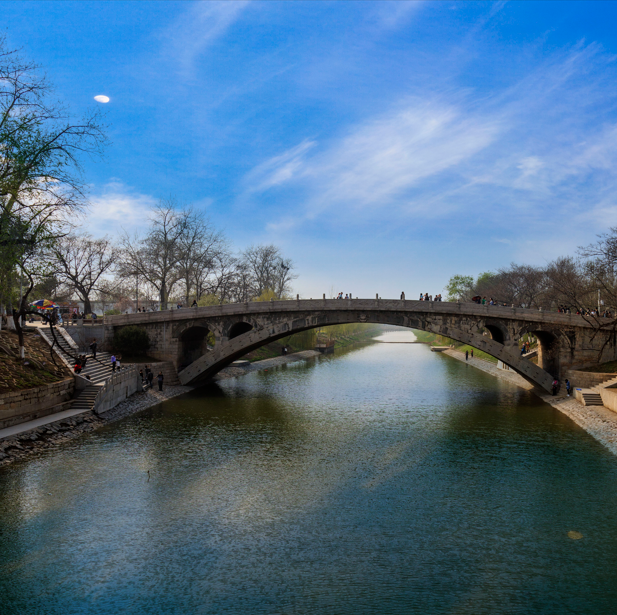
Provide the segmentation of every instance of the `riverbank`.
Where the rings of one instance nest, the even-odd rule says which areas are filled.
[[[166,386],[162,392],[154,389],[136,393],[110,410],[100,415],[88,412],[50,422],[44,425],[19,433],[7,438],[0,440],[0,467],[16,461],[21,460],[65,443],[84,434],[168,400],[191,391],[193,386]],[[259,361],[241,367],[235,366],[225,368],[214,377],[214,381],[238,377],[252,372],[265,370],[288,363],[313,358],[320,355],[319,351],[310,350]]]
[[[444,354],[468,364],[489,374],[527,390],[531,390],[544,401],[564,414],[598,441],[614,454],[617,455],[617,414],[603,406],[585,406],[581,404],[572,397],[568,397],[563,393],[553,396],[532,385],[519,375],[517,373],[499,369],[493,364],[478,358],[470,359],[466,362],[464,353],[454,350],[446,350]]]

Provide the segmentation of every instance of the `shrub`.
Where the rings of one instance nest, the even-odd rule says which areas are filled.
[[[113,347],[118,352],[134,355],[142,355],[146,353],[150,347],[150,341],[147,332],[143,329],[137,326],[127,326],[116,332],[113,339]]]

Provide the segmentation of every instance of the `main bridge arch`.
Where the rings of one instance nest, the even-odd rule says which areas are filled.
[[[445,336],[479,349],[500,360],[533,384],[549,392],[554,376],[530,361],[520,356],[517,343],[507,324],[494,318],[482,319],[463,317],[436,318],[431,314],[378,311],[365,311],[361,313],[354,311],[341,310],[337,311],[297,314],[292,318],[252,318],[251,322],[234,320],[232,325],[219,325],[219,329],[228,331],[217,343],[215,348],[195,360],[178,373],[181,384],[197,384],[209,379],[222,369],[251,351],[295,333],[319,327],[362,322],[374,324],[387,324],[422,330]],[[482,329],[489,330],[491,337],[481,334]]]

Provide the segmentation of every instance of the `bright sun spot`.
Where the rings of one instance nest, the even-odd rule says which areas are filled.
[[[94,97],[94,100],[101,103],[108,103],[110,100],[111,99],[107,96],[103,95],[98,95]]]

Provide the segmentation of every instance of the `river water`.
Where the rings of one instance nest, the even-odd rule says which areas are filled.
[[[33,459],[0,470],[0,611],[1,615],[111,614],[417,614],[617,613],[617,459],[567,418],[526,392],[419,344],[371,344],[338,356],[291,364],[223,382],[169,401]],[[567,533],[578,532],[583,538],[574,541]]]

